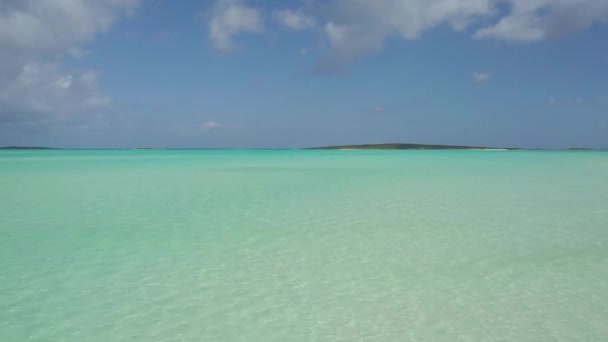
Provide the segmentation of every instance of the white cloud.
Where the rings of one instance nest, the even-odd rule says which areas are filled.
[[[82,71],[67,73],[63,72],[57,64],[26,64],[16,78],[0,89],[0,107],[2,115],[0,121],[17,122],[46,119],[51,115],[56,119],[61,119],[70,114],[91,111],[106,105],[110,102],[109,98],[99,93],[96,73],[89,71]]]
[[[604,0],[509,0],[508,2],[511,7],[510,13],[502,18],[495,24],[477,31],[474,36],[479,39],[485,39],[489,38],[527,42],[531,42],[560,37],[589,27],[595,22],[604,22],[608,20],[608,1]]]
[[[86,50],[76,47],[72,47],[67,50],[67,54],[72,57],[75,58],[80,59],[86,57],[90,52]]]
[[[350,66],[351,63],[357,58],[368,53],[382,50],[384,41],[383,33],[372,29],[366,29],[365,26],[353,25],[342,25],[336,24],[330,21],[325,26],[324,30],[330,45],[330,49],[321,62],[318,70],[325,71],[339,71]]]
[[[387,38],[395,36],[405,39],[414,39],[418,37],[424,32],[443,24],[449,24],[460,30],[464,29],[469,21],[477,17],[491,14],[493,10],[491,0],[377,0],[373,1],[361,0],[334,0],[332,10],[329,14],[324,30],[330,46],[330,50],[321,64],[321,69],[333,69],[346,67],[359,57],[371,53],[381,51]]]
[[[491,77],[491,73],[487,72],[474,72],[472,76],[473,81],[477,83],[484,83],[488,81]]]
[[[226,127],[226,126],[220,123],[213,121],[210,121],[203,123],[201,127],[204,131],[207,131],[222,128]]]
[[[314,18],[307,15],[301,12],[285,9],[283,10],[276,11],[274,15],[276,20],[287,28],[295,30],[301,30],[313,28],[316,26],[316,22]]]
[[[68,70],[62,66],[62,56],[69,55],[76,58],[84,57],[87,52],[77,46],[91,40],[99,33],[106,32],[120,16],[129,15],[138,4],[138,0],[4,0],[0,4],[0,75],[0,122],[10,122],[17,123],[35,120],[43,121],[64,119],[71,114],[87,112],[101,107],[109,103],[110,99],[99,92],[97,72],[88,70]]]
[[[232,36],[245,32],[252,32],[254,33],[263,31],[263,22],[260,13],[255,9],[242,5],[241,1],[235,0],[218,0],[216,4],[211,18],[209,21],[209,36],[215,47],[219,50],[225,52],[230,51],[234,49],[234,44],[232,40]]]
[[[320,64],[320,70],[333,70],[346,68],[354,61],[362,56],[381,51],[387,38],[416,39],[426,32],[440,26],[448,26],[455,30],[464,32],[473,27],[468,33],[475,39],[489,39],[532,42],[561,37],[587,28],[596,23],[608,23],[608,0],[372,0],[328,0],[322,3],[318,1],[303,1],[303,7],[299,10],[284,10],[276,15],[285,26],[292,28],[301,28],[308,27],[313,23],[321,23],[322,30],[330,48]]]
[[[20,50],[35,53],[44,52],[59,53],[73,45],[89,41],[99,32],[107,32],[120,14],[127,14],[135,8],[140,0],[4,0],[0,7],[0,45],[3,49]]]

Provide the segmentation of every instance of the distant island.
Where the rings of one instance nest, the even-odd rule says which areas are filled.
[[[498,148],[488,147],[470,146],[448,145],[420,144],[386,143],[388,144],[374,144],[352,145],[341,145],[321,147],[307,148],[308,149],[333,150],[520,150],[520,148]]]
[[[60,148],[41,147],[21,146],[6,146],[4,147],[0,147],[0,149],[5,150],[55,150]]]
[[[531,150],[552,150],[550,149],[518,148],[506,147],[493,147],[475,146],[453,145],[427,144],[383,143],[385,144],[370,144],[348,145],[338,145],[318,147],[296,148],[300,150]],[[204,148],[179,148],[145,147],[138,147],[134,148],[90,148],[81,150],[230,150],[232,149],[212,148],[214,149]],[[60,148],[33,146],[0,146],[0,150],[67,150]],[[608,149],[591,148],[581,147],[573,147],[571,148],[552,149],[560,151],[608,151]]]

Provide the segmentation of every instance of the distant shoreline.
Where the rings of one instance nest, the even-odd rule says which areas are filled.
[[[497,147],[468,146],[458,145],[415,144],[412,144],[390,143],[392,144],[372,144],[350,145],[337,145],[317,147],[297,148],[151,148],[147,147],[127,148],[61,148],[33,146],[8,146],[0,147],[0,150],[63,150],[102,151],[106,150],[143,151],[170,151],[189,150],[194,151],[198,150],[211,151],[250,150],[252,151],[271,150],[326,150],[349,151],[372,150],[460,150],[483,151],[584,151],[608,151],[606,148],[583,148],[579,147],[569,148],[557,148],[553,149],[547,148],[529,148]]]
[[[523,150],[520,148],[489,147],[477,146],[447,145],[427,144],[414,144],[392,143],[386,144],[373,144],[351,145],[340,145],[309,148],[305,148],[312,150]]]
[[[0,147],[0,150],[61,150],[61,148],[42,147],[30,146],[6,146],[4,147]]]

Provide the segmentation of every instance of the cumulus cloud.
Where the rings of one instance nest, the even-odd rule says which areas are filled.
[[[316,26],[316,22],[314,18],[303,13],[299,11],[295,11],[287,9],[283,9],[275,12],[274,16],[279,23],[290,29],[297,30],[301,30],[313,28]]]
[[[508,2],[511,7],[511,12],[502,18],[495,24],[477,31],[474,36],[478,39],[485,39],[489,38],[527,42],[531,42],[561,37],[589,27],[596,22],[606,22],[608,18],[608,1],[604,0],[509,0]]]
[[[491,77],[491,73],[487,72],[474,72],[472,76],[472,80],[477,83],[484,83],[488,81]]]
[[[4,0],[0,6],[0,45],[5,49],[16,49],[35,52],[60,52],[74,44],[89,41],[98,33],[108,31],[120,14],[128,13],[134,9],[140,0]]]
[[[77,46],[93,39],[97,34],[108,31],[119,17],[130,14],[138,4],[139,0],[5,0],[0,3],[0,82],[0,122],[28,122],[32,120],[45,120],[62,119],[73,113],[81,113],[97,109],[109,103],[110,99],[99,92],[97,72],[88,70],[68,70],[62,66],[62,56],[69,55],[78,58],[85,57],[86,51]]]
[[[89,51],[79,48],[75,47],[73,47],[67,50],[67,54],[72,57],[78,59],[86,57],[88,54],[89,56]]]
[[[364,26],[354,25],[341,25],[330,21],[324,26],[324,31],[330,45],[330,49],[322,59],[317,71],[326,72],[341,71],[349,67],[358,58],[366,54],[382,50],[384,42],[383,33],[372,29],[367,30]]]
[[[263,31],[263,22],[259,11],[253,8],[244,6],[239,0],[219,0],[216,4],[211,18],[209,21],[209,37],[214,45],[219,50],[225,52],[233,50],[235,46],[232,40],[233,36],[245,32],[257,33]]]
[[[62,118],[66,115],[94,110],[109,103],[111,99],[99,93],[97,82],[97,74],[90,71],[79,71],[68,73],[63,72],[57,64],[25,64],[16,78],[0,89],[0,107],[1,111],[0,122],[24,122],[35,120],[45,119],[47,115],[52,115],[56,118]]]
[[[326,38],[329,46],[328,52],[320,64],[320,70],[334,70],[346,68],[360,57],[381,51],[386,40],[390,38],[399,38],[409,40],[418,38],[425,32],[441,26],[447,26],[457,31],[463,31],[475,38],[527,42],[532,42],[561,37],[587,28],[596,23],[608,23],[608,0],[373,0],[329,0],[322,3],[318,1],[303,1],[304,6],[297,10],[282,10],[275,15],[283,25],[291,29],[319,27]]]
[[[386,39],[390,37],[400,37],[404,39],[414,39],[420,36],[423,32],[443,24],[448,24],[459,30],[464,29],[469,21],[476,17],[492,14],[491,0],[377,0],[373,1],[359,0],[335,0],[324,30],[330,46],[328,54],[321,62],[321,69],[332,70],[347,67],[356,59],[364,55],[382,50]]]

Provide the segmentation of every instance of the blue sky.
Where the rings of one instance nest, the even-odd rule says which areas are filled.
[[[608,148],[608,0],[301,0],[279,1],[229,0],[205,1],[133,0],[3,0],[0,4],[0,112],[0,145],[36,145],[66,147],[115,147],[291,148],[337,144],[400,142],[551,148],[579,146]]]

